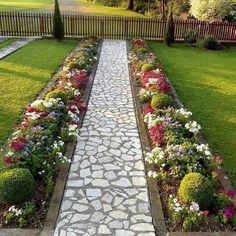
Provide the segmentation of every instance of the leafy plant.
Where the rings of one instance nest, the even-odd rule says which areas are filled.
[[[209,206],[212,201],[214,193],[214,189],[211,182],[205,177],[199,173],[190,173],[185,176],[181,182],[178,192],[180,198],[183,203],[190,203],[194,201],[194,202],[198,203],[201,208],[204,208]]]
[[[23,202],[30,199],[32,195],[34,186],[34,180],[32,175],[29,170],[21,168],[13,168],[15,169],[11,169],[7,170],[0,174],[0,200],[3,202],[10,204],[15,204]]]

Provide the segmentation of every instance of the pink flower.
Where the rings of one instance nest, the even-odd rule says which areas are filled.
[[[234,206],[231,204],[229,204],[224,210],[224,217],[227,219],[232,219],[234,215]]]
[[[157,144],[161,146],[164,144],[164,139],[165,127],[163,125],[159,124],[158,125],[152,126],[149,131],[153,142],[155,144]]]
[[[13,139],[12,138],[12,142],[11,140],[10,146],[13,150],[18,151],[22,151],[25,147],[27,140],[23,137],[17,137]]]
[[[153,113],[154,111],[154,110],[149,103],[146,107],[145,105],[144,112],[145,115],[149,113]]]
[[[235,193],[235,191],[233,190],[228,190],[226,194],[227,196],[231,198],[234,197]]]
[[[202,211],[202,215],[207,216],[209,215],[209,210],[204,210],[206,211]]]
[[[220,165],[222,162],[223,161],[221,156],[215,156],[214,159],[217,164]]]

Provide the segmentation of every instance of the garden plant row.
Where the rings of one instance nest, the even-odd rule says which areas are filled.
[[[60,165],[71,160],[64,155],[67,143],[75,140],[79,133],[80,117],[81,112],[87,108],[82,98],[84,92],[93,66],[97,59],[98,40],[94,38],[89,38],[82,41],[76,49],[65,60],[61,68],[56,77],[54,84],[42,99],[38,99],[28,105],[24,114],[22,122],[16,126],[15,131],[9,139],[7,143],[7,147],[2,155],[3,169],[0,174],[0,198],[1,206],[0,215],[1,225],[4,227],[24,227],[33,228],[42,227],[44,221],[46,216],[48,207]]]
[[[145,154],[145,161],[154,166],[155,171],[148,171],[148,177],[156,179],[160,190],[160,195],[167,228],[170,231],[202,231],[206,232],[219,231],[235,231],[236,223],[236,212],[232,200],[235,194],[233,190],[230,190],[225,193],[219,179],[217,169],[221,168],[222,160],[220,156],[212,154],[208,144],[204,144],[200,143],[198,137],[201,127],[197,122],[192,119],[192,113],[184,108],[179,107],[178,103],[173,95],[170,82],[165,77],[161,64],[159,64],[154,53],[151,53],[144,40],[140,39],[133,39],[131,42],[131,50],[129,56],[129,61],[132,72],[132,78],[137,86],[139,99],[142,104],[143,116],[152,146],[152,151]]]

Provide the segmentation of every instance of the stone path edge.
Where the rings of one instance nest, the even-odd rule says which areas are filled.
[[[154,179],[147,176],[148,189],[153,219],[154,226],[157,234],[157,236],[236,236],[236,232],[175,232],[169,232],[166,226],[165,221],[158,185]],[[148,131],[143,120],[142,109],[141,104],[138,98],[138,91],[137,86],[132,78],[131,73],[132,69],[129,65],[129,70],[130,80],[132,91],[135,110],[137,123],[140,136],[141,143],[143,150],[143,152],[147,152],[151,151],[151,142],[148,133]],[[226,174],[220,169],[218,170],[220,177],[219,175],[221,185],[223,186],[224,190],[228,190],[233,189],[231,184]],[[165,74],[166,79],[170,83],[171,87],[171,93],[178,107],[182,107],[185,108],[183,104],[179,98],[171,82],[170,82]],[[197,138],[200,144],[204,144],[207,142],[201,133]],[[154,170],[153,166],[145,162],[145,171]],[[127,40],[127,56],[131,48],[130,41]],[[235,196],[232,203],[236,206],[236,198]]]
[[[45,222],[43,229],[23,229],[19,228],[5,229],[0,229],[0,236],[23,236],[21,235],[28,236],[51,236],[53,235],[57,220],[57,216],[58,216],[62,200],[69,170],[71,164],[63,164],[60,168],[59,172],[51,199]],[[88,105],[89,99],[93,84],[94,79],[99,61],[102,44],[102,40],[101,40],[98,47],[96,56],[97,60],[93,67],[92,71],[89,76],[89,80],[86,87],[83,97],[83,101]],[[73,141],[67,145],[65,155],[68,159],[72,160],[77,141]],[[53,81],[49,82],[39,95],[38,98],[42,98],[45,94],[57,80],[56,78],[53,78]],[[86,111],[80,112],[80,117],[81,123],[80,121],[79,129],[82,127],[84,118]],[[58,71],[61,69],[59,67]]]

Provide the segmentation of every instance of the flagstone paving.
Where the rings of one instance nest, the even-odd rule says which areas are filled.
[[[54,236],[101,235],[134,236],[155,236],[151,213],[141,147],[135,116],[133,101],[129,79],[126,45],[126,41],[122,41],[105,40],[102,47],[100,59],[94,82],[88,107],[74,156],[71,166]]]
[[[7,56],[17,50],[21,48],[35,39],[35,38],[30,37],[32,38],[22,38],[17,40],[11,44],[1,49],[0,50],[0,59],[1,59]]]

